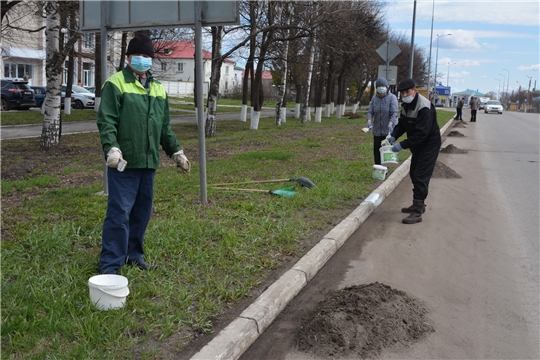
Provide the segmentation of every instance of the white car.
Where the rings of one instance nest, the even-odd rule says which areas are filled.
[[[503,107],[501,103],[499,101],[495,100],[490,100],[485,104],[484,108],[484,112],[487,113],[495,113],[502,114],[503,112]]]
[[[95,103],[95,94],[80,86],[72,85],[72,108],[77,109],[93,108]],[[66,85],[62,85],[62,96],[65,96]]]

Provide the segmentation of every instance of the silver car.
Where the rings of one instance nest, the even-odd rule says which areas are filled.
[[[501,103],[499,101],[495,100],[490,100],[485,104],[484,108],[484,112],[487,113],[495,113],[502,114],[503,112],[503,107]]]
[[[95,101],[95,94],[80,86],[72,85],[72,99],[74,99],[72,104],[72,108],[77,109],[93,108]],[[65,96],[66,85],[62,85],[62,96]]]

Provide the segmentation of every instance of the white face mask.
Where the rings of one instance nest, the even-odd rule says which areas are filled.
[[[402,98],[403,102],[407,103],[411,103],[414,99],[414,96],[412,95],[408,96]]]
[[[377,89],[376,89],[378,94],[385,94],[387,92],[387,88],[383,86],[381,87],[377,87]]]

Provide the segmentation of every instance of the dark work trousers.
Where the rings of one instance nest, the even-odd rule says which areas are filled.
[[[473,122],[477,122],[476,121],[477,110],[471,110],[471,120],[469,121]]]
[[[374,164],[379,165],[381,165],[381,161],[380,152],[381,143],[385,138],[386,140],[386,136],[374,136],[374,139],[373,144],[374,144],[373,148],[374,160]]]
[[[108,206],[102,234],[102,248],[99,269],[101,273],[116,273],[128,259],[136,262],[143,260],[144,250],[143,252],[144,234],[152,214],[153,194],[153,189],[155,173],[155,169],[126,169],[123,173],[108,167]]]
[[[437,141],[433,141],[427,144],[425,144],[415,150],[412,154],[410,169],[410,177],[413,184],[413,200],[423,200],[427,199],[429,183],[437,160],[441,145],[440,137]]]
[[[456,114],[457,112],[456,119],[459,120],[463,120],[462,117],[462,108],[456,108]]]

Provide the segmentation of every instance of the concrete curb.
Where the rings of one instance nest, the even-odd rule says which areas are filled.
[[[408,174],[410,167],[411,157],[409,157],[350,214],[333,229],[315,246],[275,282],[231,323],[197,353],[190,360],[227,359],[238,359],[255,341],[275,319],[286,306],[315,275],[348,239]],[[442,136],[453,122],[451,118],[440,131]]]

